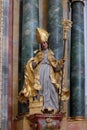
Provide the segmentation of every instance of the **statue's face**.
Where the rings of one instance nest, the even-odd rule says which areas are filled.
[[[42,42],[41,44],[41,48],[44,50],[48,48],[48,43],[46,42]]]

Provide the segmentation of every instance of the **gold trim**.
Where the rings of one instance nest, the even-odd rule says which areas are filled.
[[[87,120],[84,116],[77,116],[75,117],[69,117],[68,120],[73,121],[82,121]]]
[[[84,5],[84,0],[71,0],[71,4],[75,2],[82,2]]]

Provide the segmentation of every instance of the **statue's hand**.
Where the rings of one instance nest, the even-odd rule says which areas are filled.
[[[56,72],[61,70],[64,66],[65,59],[61,58],[63,59],[61,59],[56,63],[58,63],[56,67],[54,67],[54,71]]]
[[[38,64],[33,61],[32,62],[32,66],[34,70],[35,69],[37,65]]]
[[[59,60],[60,64],[62,64],[66,61],[65,58],[63,58]]]
[[[61,67],[59,66],[55,67],[54,70],[55,72],[60,71]]]
[[[60,68],[61,69],[64,67],[65,59],[66,58],[63,58],[59,60]]]

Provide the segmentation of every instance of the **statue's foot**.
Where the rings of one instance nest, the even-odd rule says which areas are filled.
[[[53,114],[54,113],[54,109],[52,108],[42,108],[42,110],[41,111],[45,114]]]

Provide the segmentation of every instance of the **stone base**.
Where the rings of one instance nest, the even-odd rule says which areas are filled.
[[[14,121],[13,126],[14,127],[13,130],[16,130],[14,129],[19,130],[44,130],[49,129],[50,130],[50,129],[54,130],[58,130],[60,127],[60,123],[62,119],[63,115],[62,117],[62,114],[34,114],[30,115],[26,114],[27,115],[22,115],[17,117]]]
[[[30,115],[28,118],[32,124],[32,129],[35,130],[52,130],[50,129],[54,130],[58,130],[60,127],[60,123],[62,119],[63,115],[61,114],[33,114],[34,115]]]
[[[59,130],[87,130],[87,121],[86,119],[82,120],[78,120],[70,119],[63,118],[61,121],[61,117],[56,116],[54,115],[50,115],[50,118],[49,115],[45,114],[41,115],[42,114],[35,114],[31,115],[25,114],[27,115],[23,115],[19,116],[14,120],[13,125],[13,130],[39,130],[37,129],[42,130],[46,130],[47,128],[51,128],[48,130],[52,129],[53,130],[58,130],[59,127],[61,128]]]
[[[67,126],[67,130],[87,130],[87,119],[79,120],[81,119],[78,120],[74,119],[70,119],[68,120],[67,121],[68,125]]]

